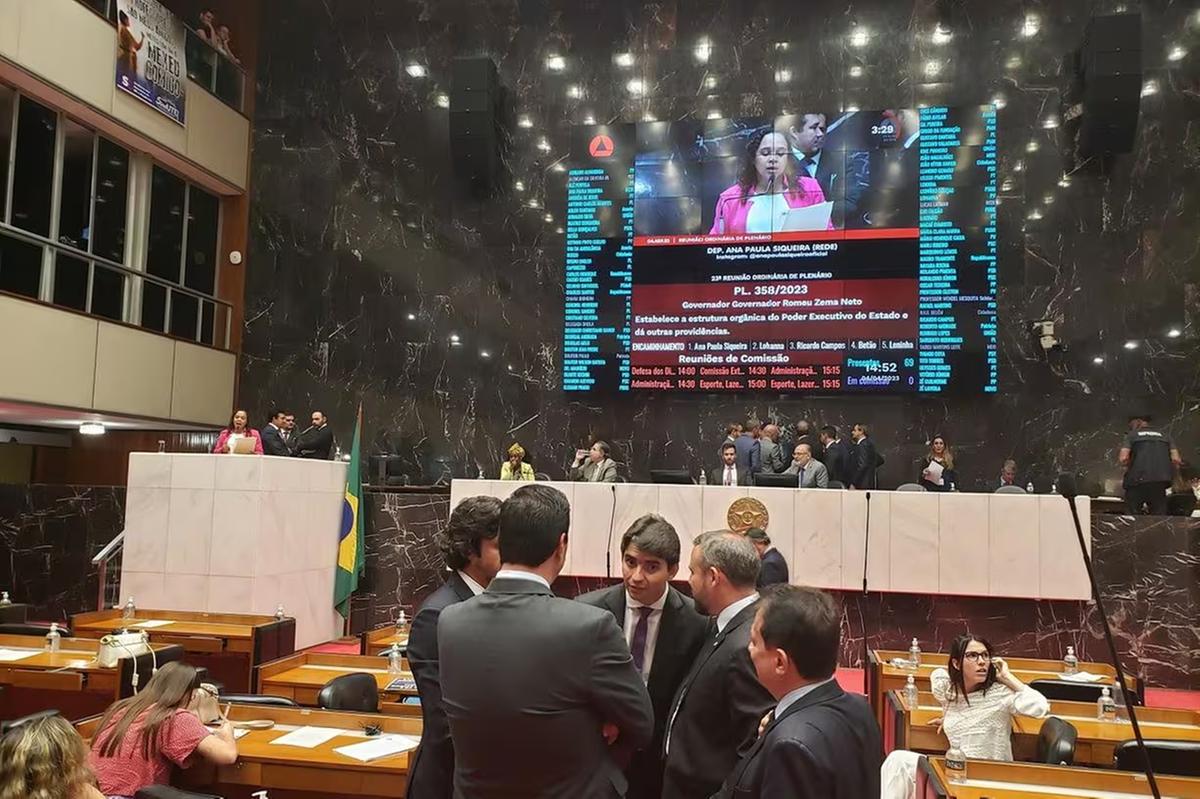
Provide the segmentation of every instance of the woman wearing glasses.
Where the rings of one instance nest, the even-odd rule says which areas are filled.
[[[950,648],[948,669],[937,668],[931,675],[932,693],[943,709],[943,716],[930,722],[942,730],[952,746],[960,749],[967,758],[1012,761],[1011,733],[1013,716],[1020,715],[1042,718],[1049,714],[1049,703],[1045,697],[1016,678],[1003,659],[995,656],[991,645],[984,639],[968,634],[956,638]],[[898,750],[887,757],[882,770],[883,799],[906,799],[915,793],[915,775],[918,757],[915,753]]]

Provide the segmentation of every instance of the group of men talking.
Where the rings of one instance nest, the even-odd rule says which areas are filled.
[[[730,425],[721,449],[721,465],[708,475],[708,483],[722,485],[752,485],[756,474],[797,474],[800,488],[827,488],[831,486],[846,488],[877,488],[877,471],[883,460],[863,424],[853,424],[850,441],[843,441],[836,426],[824,425],[816,434],[807,419],[797,422],[794,441],[783,441],[781,428],[774,424],[762,425],[758,420],[750,420],[744,425],[739,423]]]
[[[831,596],[816,589],[782,584],[757,592],[761,556],[750,539],[725,529],[697,535],[689,554],[690,598],[671,586],[682,556],[678,531],[662,517],[651,514],[636,520],[621,538],[622,583],[568,600],[554,595],[551,587],[566,561],[570,509],[566,496],[553,487],[532,483],[502,501],[481,495],[460,501],[437,540],[452,573],[413,618],[407,653],[422,703],[423,735],[410,769],[408,799],[484,799],[517,797],[699,799],[714,797],[778,797],[844,799],[878,796],[882,746],[880,731],[864,698],[844,693],[834,678],[840,643],[841,612]]]

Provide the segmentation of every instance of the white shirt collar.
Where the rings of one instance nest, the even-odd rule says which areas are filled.
[[[458,570],[457,572],[475,596],[477,596],[483,593],[485,589],[464,571]]]
[[[551,587],[548,581],[540,575],[530,572],[520,570],[506,569],[501,569],[494,579],[508,578],[511,579],[520,579],[538,582],[549,590]]]
[[[808,694],[820,687],[834,680],[834,675],[823,681],[807,684],[791,691],[781,698],[777,704],[775,711],[775,717],[777,718],[783,714],[787,708]]]
[[[758,592],[753,593],[729,605],[718,614],[716,623],[718,633],[722,632],[732,619],[742,610],[752,604],[760,598]]]
[[[633,598],[631,594],[626,590],[625,595],[627,608],[632,608],[649,607],[656,611],[660,611],[664,609],[669,589],[667,585],[659,599],[649,605],[644,605]]]
[[[269,426],[275,429],[280,432],[283,432],[282,428],[280,428],[273,423],[274,422],[269,422]]]

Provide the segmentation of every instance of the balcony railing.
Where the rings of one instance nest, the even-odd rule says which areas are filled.
[[[192,28],[185,23],[186,36],[185,53],[188,77],[235,110],[242,113],[246,78],[244,70],[225,55],[199,36]],[[115,0],[77,0],[115,25],[117,12]]]

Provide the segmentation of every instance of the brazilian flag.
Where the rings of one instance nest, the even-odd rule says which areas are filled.
[[[344,617],[348,617],[350,598],[357,587],[359,577],[364,567],[364,536],[361,509],[362,491],[360,469],[360,445],[362,421],[362,409],[359,405],[347,473],[347,478],[340,525],[337,564],[334,588],[334,601],[336,610]]]

